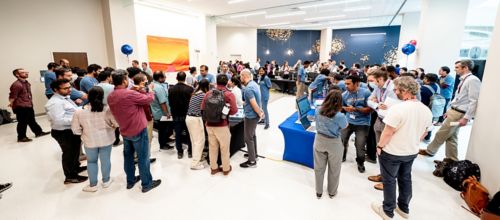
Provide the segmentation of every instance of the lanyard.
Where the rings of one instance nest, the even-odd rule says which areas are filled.
[[[380,97],[378,97],[379,104],[380,103],[381,103],[385,101],[387,94],[386,95],[388,84],[390,83],[390,79],[389,81],[388,79],[384,85],[384,87],[379,90],[380,92]]]
[[[472,75],[472,73],[468,75],[467,75],[460,84],[458,88],[458,93],[457,93],[458,95],[461,91],[461,89],[467,78],[471,75]]]

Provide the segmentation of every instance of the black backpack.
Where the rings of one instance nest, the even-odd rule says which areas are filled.
[[[223,114],[222,112],[225,105],[224,91],[220,91],[220,90],[215,89],[211,91],[211,92],[207,97],[205,104],[204,110],[202,116],[205,121],[209,123],[217,123],[221,122],[223,118]]]
[[[464,160],[460,161],[456,161],[443,168],[443,179],[447,184],[453,188],[458,191],[463,191],[462,183],[466,179],[471,176],[475,176],[479,182],[480,180],[480,169],[478,165],[468,160]]]
[[[8,111],[4,109],[0,109],[0,125],[3,124],[12,123],[13,121],[13,119],[11,117],[11,113]]]

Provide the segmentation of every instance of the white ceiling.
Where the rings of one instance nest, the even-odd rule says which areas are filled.
[[[421,0],[298,0],[134,0],[138,2],[145,2],[179,10],[212,16],[215,18],[218,26],[235,27],[274,28],[307,29],[318,29],[330,28],[337,29],[357,27],[386,26],[392,21],[391,25],[401,25],[401,14],[420,11]],[[499,0],[470,0],[471,5],[468,16],[468,23],[475,25],[479,22],[485,22],[485,12],[490,10],[489,20],[494,20],[497,8]],[[403,3],[405,3],[398,15],[394,17]]]

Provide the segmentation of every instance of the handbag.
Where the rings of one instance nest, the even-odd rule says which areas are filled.
[[[465,190],[460,194],[465,201],[468,206],[473,213],[479,217],[482,211],[487,205],[489,201],[489,194],[487,189],[478,182],[475,176],[471,176],[464,180],[461,187]]]

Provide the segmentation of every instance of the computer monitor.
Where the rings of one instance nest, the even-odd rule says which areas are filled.
[[[299,117],[306,116],[309,111],[311,110],[311,106],[309,101],[307,95],[301,97],[296,100]]]

